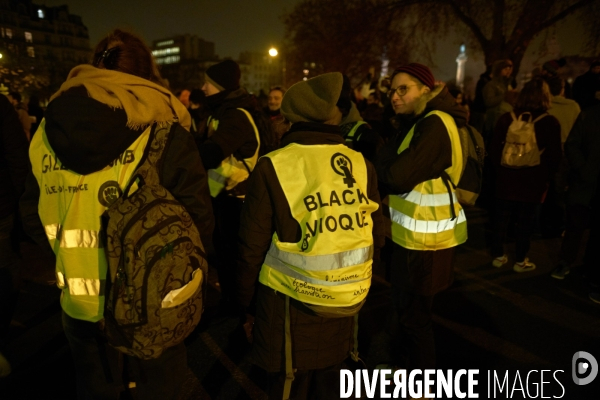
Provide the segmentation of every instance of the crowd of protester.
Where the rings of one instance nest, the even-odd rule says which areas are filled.
[[[400,328],[394,349],[380,368],[435,369],[432,309],[435,295],[452,285],[454,250],[467,240],[467,217],[454,191],[462,175],[464,155],[459,130],[468,125],[482,135],[487,148],[479,206],[489,210],[492,235],[490,267],[501,268],[510,263],[517,274],[533,271],[538,265],[527,257],[534,233],[563,237],[559,263],[553,267],[551,277],[564,280],[576,263],[586,229],[591,227],[584,261],[592,301],[600,303],[600,275],[593,263],[593,249],[598,242],[600,158],[600,61],[570,85],[563,78],[564,59],[548,61],[521,89],[515,83],[512,60],[497,60],[479,77],[473,100],[459,88],[436,81],[429,67],[416,63],[399,66],[387,77],[370,77],[355,86],[343,73],[327,73],[289,87],[274,86],[263,96],[253,96],[240,86],[240,67],[229,59],[206,69],[204,86],[173,94],[167,89],[147,46],[134,35],[116,29],[97,45],[92,63],[75,68],[44,110],[34,95],[25,107],[18,92],[1,97],[0,213],[0,344],[7,331],[18,296],[20,260],[17,249],[19,226],[56,262],[57,284],[62,291],[63,325],[77,369],[78,398],[119,398],[118,387],[106,376],[103,333],[105,284],[109,270],[97,233],[103,230],[101,215],[119,195],[129,191],[139,161],[161,148],[157,180],[188,212],[201,238],[205,259],[218,272],[219,313],[240,318],[252,347],[253,362],[268,373],[268,398],[335,398],[339,373],[347,357],[356,358],[356,316],[366,300],[372,268],[384,266]],[[149,360],[126,356],[139,398],[175,398],[187,368],[185,345],[181,342]],[[505,162],[507,138],[518,121],[532,125],[538,161],[518,169]],[[512,232],[516,241],[515,255],[506,252],[506,233]],[[0,352],[0,377],[10,374],[10,365]],[[156,133],[161,126],[172,127],[162,143]],[[113,192],[104,192],[108,183],[113,184]],[[108,193],[98,203],[96,193]]]

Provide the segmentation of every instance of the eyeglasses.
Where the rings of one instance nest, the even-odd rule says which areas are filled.
[[[390,89],[388,93],[388,97],[391,99],[393,97],[394,93],[399,94],[397,95],[401,97],[405,95],[406,95],[407,92],[409,88],[415,86],[419,86],[415,84],[416,85],[401,85],[394,89]]]

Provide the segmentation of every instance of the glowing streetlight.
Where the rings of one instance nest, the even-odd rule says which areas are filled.
[[[272,57],[276,57],[278,54],[278,50],[276,48],[272,47],[273,48],[269,49],[269,55]]]
[[[3,56],[2,53],[0,53],[0,60]]]

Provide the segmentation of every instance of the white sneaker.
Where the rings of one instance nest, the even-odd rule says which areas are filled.
[[[11,368],[10,364],[6,358],[0,352],[0,378],[2,378],[8,376],[11,372]]]
[[[526,259],[522,262],[518,262],[514,264],[513,269],[516,272],[520,273],[532,271],[536,269],[536,265],[535,264],[530,262],[528,258],[524,258]]]
[[[499,268],[506,264],[508,262],[508,258],[506,254],[502,255],[504,256],[494,258],[494,259],[492,262],[492,266]]]

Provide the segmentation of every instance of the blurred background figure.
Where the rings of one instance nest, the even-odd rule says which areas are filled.
[[[280,108],[283,97],[286,91],[282,86],[275,86],[270,89],[267,99],[268,99],[267,106],[263,108],[263,112],[269,119],[271,132],[276,142],[276,147],[278,147],[282,136],[289,130],[290,124],[281,114]]]
[[[492,73],[492,78],[484,87],[482,92],[484,102],[486,107],[484,127],[482,133],[487,144],[491,138],[496,124],[501,115],[512,110],[512,106],[507,100],[507,96],[510,92],[509,89],[513,67],[512,61],[505,59],[494,62]]]
[[[580,106],[583,111],[586,108],[600,103],[600,61],[593,61],[589,70],[584,74],[576,78],[576,79],[573,85],[573,98]]]
[[[485,72],[481,74],[479,79],[476,84],[475,95],[471,109],[471,119],[470,124],[474,127],[480,132],[483,132],[485,117],[486,109],[486,105],[483,96],[483,89],[488,82],[492,79],[491,76],[492,66],[488,65]]]
[[[30,137],[32,138],[40,124],[44,116],[44,111],[40,104],[40,101],[37,95],[33,95],[29,97],[28,107],[27,105],[29,116],[36,119],[34,122],[32,118],[32,122],[30,130]]]
[[[30,140],[31,136],[30,132],[31,128],[31,120],[28,113],[25,105],[21,102],[22,98],[20,93],[16,92],[10,92],[8,96],[9,101],[14,107],[17,112],[20,121],[25,135],[28,141]]]
[[[194,89],[190,92],[189,99],[189,106],[188,111],[192,119],[190,131],[194,137],[195,142],[199,147],[207,138],[207,121],[210,114],[206,102],[206,97],[203,91],[199,89]]]
[[[5,96],[0,95],[0,232],[0,378],[7,376],[11,371],[10,365],[3,355],[3,342],[8,331],[18,297],[20,258],[15,250],[18,240],[16,236],[15,222],[19,220],[17,216],[18,208],[18,200],[24,191],[26,177],[30,167],[28,155],[28,142],[22,132],[22,126],[14,108]]]
[[[185,89],[178,94],[178,98],[181,103],[187,108],[189,108],[189,97],[191,92],[189,90]]]
[[[526,257],[530,247],[530,239],[533,232],[537,205],[544,202],[551,181],[558,169],[562,154],[560,139],[560,125],[557,119],[549,115],[545,115],[550,106],[551,98],[548,86],[542,78],[535,78],[526,84],[518,97],[514,112],[506,113],[500,117],[496,126],[490,149],[490,159],[496,171],[495,202],[492,253],[492,266],[499,268],[508,263],[509,258],[504,249],[504,245],[507,229],[513,215],[515,219],[516,253],[513,268],[516,272],[526,272],[534,270],[537,266]],[[502,166],[501,160],[507,133],[515,116],[517,117],[526,112],[532,114],[527,119],[535,122],[534,126],[537,145],[541,154],[540,165],[516,169]]]
[[[553,278],[562,280],[568,275],[573,267],[582,244],[585,230],[591,227],[584,259],[585,273],[587,280],[591,285],[589,297],[593,302],[600,303],[600,270],[598,266],[596,251],[600,246],[600,193],[599,189],[600,169],[600,113],[600,104],[582,110],[565,144],[565,155],[568,160],[570,170],[566,200],[567,206],[567,223],[559,257],[558,265],[551,275]]]

